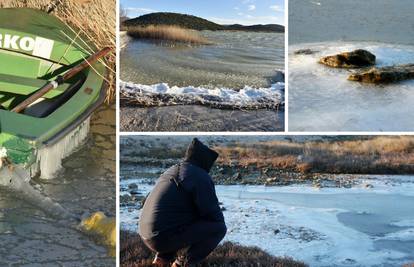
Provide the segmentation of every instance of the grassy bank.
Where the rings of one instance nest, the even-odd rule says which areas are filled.
[[[116,15],[116,0],[85,0],[63,1],[59,0],[55,1],[45,0],[2,0],[0,3],[0,8],[15,7],[25,7],[38,9],[49,12],[68,24],[76,31],[81,33],[81,35],[93,41],[98,50],[108,46],[114,49],[108,58],[107,64],[110,70],[110,74],[107,78],[109,84],[107,102],[113,101],[115,94],[115,69],[116,53],[115,48],[116,39],[115,35]]]
[[[195,31],[183,28],[176,26],[160,25],[158,26],[150,25],[148,26],[133,26],[127,28],[127,33],[130,37],[142,39],[165,40],[165,41],[180,42],[194,44],[211,44],[208,40]]]
[[[414,174],[414,136],[386,136],[360,140],[337,141],[321,142],[306,142],[302,143],[298,142],[278,141],[257,143],[251,144],[246,143],[229,146],[216,146],[215,148],[220,154],[218,164],[243,167],[254,166],[260,168],[267,167],[304,173],[333,173],[356,174]]]
[[[212,174],[218,170],[225,169],[222,175],[227,176],[233,174],[225,171],[232,169],[237,172],[241,170],[248,172],[254,170],[262,171],[267,170],[273,171],[276,176],[286,173],[295,173],[300,174],[301,179],[322,173],[331,174],[414,174],[414,136],[363,136],[361,137],[345,137],[333,139],[327,138],[322,141],[308,141],[300,142],[287,140],[254,142],[250,141],[244,142],[226,142],[224,137],[215,141],[211,141],[209,145],[219,152],[220,156]],[[121,162],[128,164],[136,163],[160,165],[165,160],[170,161],[174,160],[179,161],[185,153],[187,143],[174,143],[172,137],[168,144],[160,146],[155,143],[151,145],[138,140],[130,139],[127,147],[121,144],[122,157]]]
[[[304,263],[298,262],[288,258],[279,258],[270,255],[256,247],[246,247],[234,244],[230,242],[226,242],[218,247],[200,266],[207,267],[213,266],[216,267],[220,266],[235,267],[248,267],[246,266],[267,267],[271,266],[278,267],[299,267],[306,266]],[[125,231],[121,231],[120,238],[120,262],[122,267],[150,267],[153,259],[154,255],[148,248],[146,248],[138,234]]]

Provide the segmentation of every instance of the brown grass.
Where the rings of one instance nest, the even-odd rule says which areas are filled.
[[[246,267],[250,266],[263,267],[302,267],[307,266],[303,263],[297,262],[289,258],[282,258],[274,257],[256,247],[246,247],[234,244],[230,242],[226,242],[215,249],[208,258],[198,265],[204,267],[216,267],[220,266],[235,267]],[[150,267],[154,255],[143,243],[139,235],[129,232],[121,231],[120,238],[121,242],[120,249],[120,262],[122,267]]]
[[[115,32],[116,24],[116,0],[74,0],[70,1],[58,0],[0,0],[0,7],[4,8],[9,7],[26,7],[38,9],[45,11],[53,9],[51,13],[72,27],[76,32],[80,31],[81,35],[93,41],[98,50],[108,46],[114,49],[108,58],[107,63],[110,70],[110,74],[107,78],[109,85],[107,96],[107,102],[113,101],[115,94],[116,49],[116,36]]]
[[[133,38],[146,39],[162,40],[176,42],[180,42],[194,44],[210,44],[210,42],[199,34],[196,31],[182,28],[177,26],[159,25],[148,25],[150,26],[143,27],[139,26],[127,28],[127,34]]]
[[[220,154],[219,163],[227,165],[246,166],[269,167],[293,170],[304,173],[311,172],[341,173],[370,174],[410,174],[414,173],[414,136],[383,136],[362,140],[339,141],[323,142],[311,142],[299,143],[284,141],[265,142],[252,144],[240,144],[230,147],[224,146],[214,147]]]

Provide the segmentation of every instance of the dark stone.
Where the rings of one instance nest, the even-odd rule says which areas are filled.
[[[365,50],[359,49],[351,52],[347,52],[336,55],[327,56],[320,59],[319,63],[332,67],[337,68],[358,68],[370,66],[374,65],[376,60],[376,56]]]
[[[295,55],[309,55],[314,54],[318,51],[316,51],[309,49],[300,49],[294,52]]]
[[[233,175],[232,179],[236,180],[240,180],[242,177],[240,173],[241,172],[237,172],[237,173],[234,174],[236,175]]]
[[[377,68],[373,68],[366,70],[361,71],[351,74],[347,79],[351,81],[356,81],[366,83],[372,83],[376,84],[397,82],[410,79],[414,79],[414,64],[407,64],[405,65],[391,66],[387,67]]]
[[[137,191],[139,190],[131,190],[130,193],[132,195],[136,195],[141,194]]]
[[[138,189],[138,185],[135,183],[130,184],[128,185],[128,189],[137,190]]]

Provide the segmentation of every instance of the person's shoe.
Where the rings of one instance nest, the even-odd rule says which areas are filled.
[[[188,267],[179,259],[181,258],[179,258],[175,260],[171,266],[172,267]]]
[[[195,267],[196,265],[186,263],[186,264],[179,260],[176,260],[176,262],[175,260],[171,266],[172,267]]]
[[[155,258],[152,263],[153,266],[160,267],[168,267],[170,266],[170,262],[165,260],[158,257],[155,257]]]

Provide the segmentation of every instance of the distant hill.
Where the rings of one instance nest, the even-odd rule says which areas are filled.
[[[275,24],[259,25],[246,26],[238,24],[230,25],[221,25],[202,18],[190,15],[176,13],[162,12],[157,13],[152,13],[141,16],[136,18],[125,20],[121,25],[125,27],[137,26],[160,25],[173,25],[178,26],[184,28],[196,30],[207,30],[216,31],[223,30],[246,31],[274,32],[284,32],[284,26]]]
[[[283,33],[285,29],[284,26],[276,24],[271,24],[261,25],[263,24],[256,25],[246,26],[238,24],[234,24],[232,25],[224,25],[226,31],[227,30],[232,30],[247,31],[251,31],[270,32],[278,32]]]

